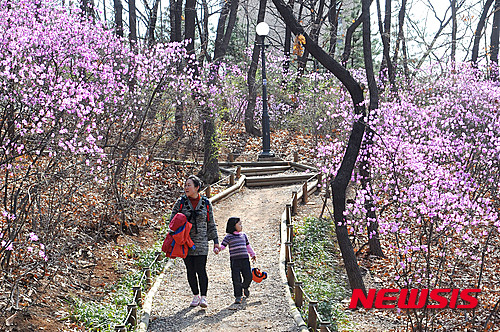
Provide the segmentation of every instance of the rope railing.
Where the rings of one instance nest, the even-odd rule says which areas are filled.
[[[128,326],[135,328],[138,322],[137,313],[137,307],[142,308],[143,303],[142,300],[142,287],[145,282],[145,290],[151,288],[152,284],[151,271],[154,265],[158,263],[163,255],[161,252],[157,252],[154,260],[150,263],[148,267],[144,268],[142,272],[141,277],[136,285],[132,286],[132,300],[127,306],[127,314],[125,320],[120,324],[116,324],[114,330],[116,332],[126,332]]]
[[[318,302],[311,299],[309,295],[304,291],[303,282],[299,281],[296,275],[292,252],[294,239],[294,235],[292,217],[297,214],[298,206],[298,202],[302,201],[303,204],[307,204],[309,195],[321,188],[317,185],[322,181],[321,173],[314,175],[302,184],[300,192],[296,191],[292,191],[292,197],[290,203],[286,205],[284,213],[284,225],[287,229],[281,233],[286,236],[284,240],[286,282],[292,295],[295,306],[300,309],[307,303],[307,328],[313,331],[330,332],[332,331],[330,322],[322,320],[318,311]]]

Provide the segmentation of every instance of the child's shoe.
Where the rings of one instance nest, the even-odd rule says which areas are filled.
[[[247,297],[248,298],[250,294],[250,292],[248,288],[244,288],[246,289],[243,289],[243,292],[246,298]]]
[[[235,302],[233,303],[237,304],[241,304],[241,301],[242,303],[241,297],[236,297],[235,300]]]
[[[195,307],[199,305],[201,300],[199,295],[194,295],[194,297],[191,303],[190,302],[190,307]]]
[[[208,304],[207,303],[206,298],[205,296],[201,296],[201,298],[200,303],[199,303],[202,308],[207,308]]]

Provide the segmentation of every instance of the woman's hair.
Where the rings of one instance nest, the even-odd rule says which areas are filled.
[[[236,231],[235,225],[240,221],[240,218],[238,217],[230,217],[227,222],[226,229],[226,233],[231,234]]]
[[[190,175],[186,180],[187,183],[187,180],[192,180],[194,186],[198,188],[198,192],[200,190],[202,185],[202,180],[201,182],[200,178],[195,175]]]

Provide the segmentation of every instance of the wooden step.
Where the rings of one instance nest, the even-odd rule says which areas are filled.
[[[309,173],[305,174],[304,173],[300,174],[287,174],[271,176],[248,176],[246,179],[246,186],[251,187],[259,186],[276,185],[288,184],[300,182],[303,182],[317,175],[316,173]]]

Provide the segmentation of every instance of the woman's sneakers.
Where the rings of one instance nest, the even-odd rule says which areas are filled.
[[[190,303],[190,307],[195,307],[199,305],[200,305],[201,299],[199,295],[194,295],[192,302]],[[205,300],[205,304],[206,306],[206,302]]]
[[[235,302],[233,303],[237,304],[241,304],[242,300],[241,297],[235,297]]]
[[[207,308],[208,304],[207,303],[206,298],[205,296],[201,296],[201,299],[199,305],[203,308]]]

